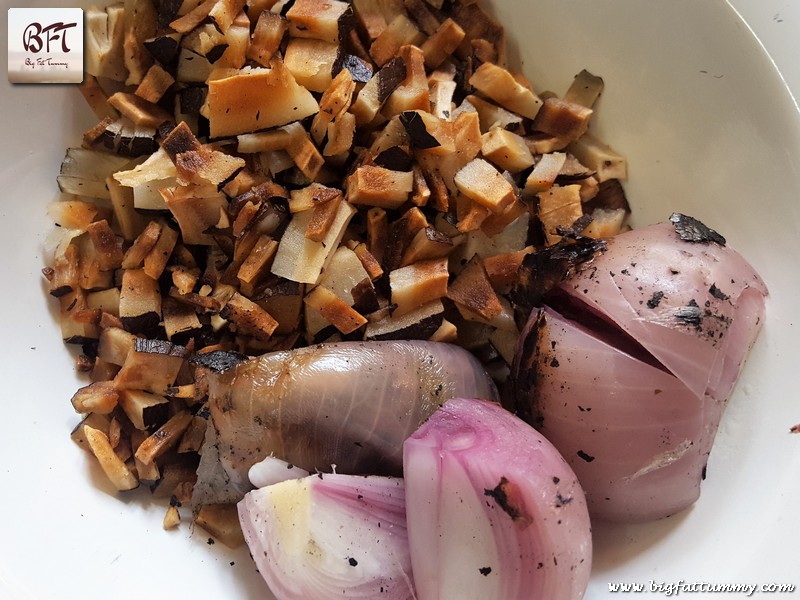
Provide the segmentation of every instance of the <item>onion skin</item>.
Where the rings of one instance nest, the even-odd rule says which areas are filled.
[[[309,475],[308,472],[292,464],[272,456],[269,456],[251,466],[248,471],[248,478],[255,488],[260,488],[279,483],[293,479],[300,479]]]
[[[560,450],[581,480],[593,518],[625,522],[641,522],[666,517],[688,507],[697,500],[709,455],[725,405],[763,321],[767,288],[752,267],[737,252],[720,242],[695,243],[682,240],[672,223],[664,223],[624,233],[608,240],[608,248],[547,300],[552,306],[533,312],[520,337],[513,369],[515,410],[534,424]],[[600,317],[625,333],[610,336],[584,316],[588,314]]]
[[[452,399],[433,415],[404,443],[404,474],[406,485],[407,525],[418,600],[553,600],[580,600],[586,589],[591,568],[591,530],[584,495],[574,473],[552,445],[534,429],[498,405],[475,399]]]
[[[245,539],[259,571],[278,600],[327,600],[344,598],[370,600],[376,599],[403,600],[414,598],[408,540],[406,530],[404,484],[402,479],[331,474],[290,480],[249,492],[237,506]]]
[[[465,395],[497,400],[497,390],[477,360],[465,350],[452,345],[430,342],[345,342],[272,353],[240,363],[220,374],[208,372],[210,417],[192,502],[200,504],[238,501],[252,487],[246,475],[250,466],[270,455],[311,472],[331,472],[358,474],[398,475],[402,473],[402,442],[448,398]]]

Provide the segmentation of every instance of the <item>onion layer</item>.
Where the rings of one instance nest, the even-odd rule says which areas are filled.
[[[286,481],[249,492],[237,506],[245,539],[259,571],[278,600],[383,599],[406,600],[414,597],[406,523],[403,479],[330,474]]]
[[[447,402],[403,444],[408,528],[417,595],[420,600],[481,600],[580,599],[585,591],[591,567],[591,533],[585,498],[574,474],[552,445],[531,427],[496,404],[478,400],[456,399]]]
[[[530,325],[534,330],[524,332],[538,341],[534,350],[538,365],[538,376],[535,391],[535,418],[542,433],[561,451],[575,471],[586,493],[587,503],[593,516],[617,521],[646,521],[674,513],[694,502],[700,494],[700,475],[707,458],[697,440],[704,438],[705,419],[716,423],[721,404],[708,399],[705,405],[678,379],[658,367],[632,357],[592,335],[586,330],[546,307]]]
[[[619,521],[646,521],[668,516],[692,504],[700,495],[700,484],[723,409],[763,321],[766,287],[754,269],[716,233],[689,217],[673,215],[672,221],[625,233],[608,241],[608,248],[546,300],[551,307],[533,313],[519,340],[513,372],[516,407],[560,450],[581,480],[593,517]],[[684,240],[685,226],[698,235]]]
[[[752,266],[720,237],[691,242],[683,239],[675,224],[667,222],[624,233],[609,240],[607,252],[599,254],[589,268],[585,268],[560,288],[576,301],[585,303],[630,336],[699,398],[706,394],[720,401],[726,401],[737,378],[742,363],[759,330],[763,317],[767,288]],[[691,219],[682,215],[673,215],[674,219]]]

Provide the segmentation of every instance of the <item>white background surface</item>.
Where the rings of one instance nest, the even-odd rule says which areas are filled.
[[[628,194],[641,223],[663,218],[676,208],[696,215],[721,231],[761,271],[771,290],[767,324],[725,418],[700,502],[687,513],[649,526],[597,528],[595,572],[587,598],[606,598],[608,581],[706,581],[714,583],[800,583],[800,435],[789,435],[788,428],[800,420],[795,373],[797,322],[793,303],[800,298],[795,255],[800,243],[800,115],[783,81],[800,96],[800,6],[792,0],[731,0],[761,42],[756,42],[723,0],[544,0],[532,16],[536,2],[506,2],[497,6],[497,15],[510,24],[533,83],[561,91],[575,72],[584,66],[605,77],[607,87],[598,116],[598,131],[632,159]],[[149,502],[144,494],[116,497],[86,455],[71,443],[68,433],[78,421],[68,401],[78,384],[71,356],[60,343],[53,303],[48,301],[40,272],[43,263],[42,246],[49,227],[44,206],[58,196],[54,179],[64,152],[93,121],[77,92],[68,86],[11,86],[3,79],[0,98],[0,247],[4,288],[0,303],[5,315],[0,360],[2,427],[0,434],[0,598],[129,598],[145,595],[251,599],[265,596],[245,551],[229,554],[199,531],[192,537],[186,524],[171,533],[160,529],[165,504]],[[1,1],[3,20],[11,2]],[[771,53],[780,75],[759,44]]]

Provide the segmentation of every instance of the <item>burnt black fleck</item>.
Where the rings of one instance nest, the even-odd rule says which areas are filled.
[[[692,217],[678,213],[673,213],[669,219],[674,226],[676,231],[682,240],[693,243],[708,243],[713,242],[721,246],[725,246],[726,240],[722,235],[707,226],[698,220]]]
[[[556,506],[559,507],[569,504],[573,499],[573,497],[563,497],[560,493],[556,493]]]
[[[723,292],[713,283],[709,289],[709,293],[715,298],[722,301],[730,299],[728,295]]]
[[[577,455],[579,457],[588,463],[592,462],[595,458],[595,457],[588,454],[582,450],[578,450]]]
[[[675,315],[676,319],[690,325],[699,325],[702,323],[703,315],[702,310],[694,299],[691,299],[687,305],[676,310]]]
[[[652,296],[647,302],[647,306],[651,309],[655,309],[660,303],[664,296],[664,291],[655,291]]]
[[[488,576],[491,572],[492,571],[491,567],[486,566],[488,567],[481,567],[479,570],[480,574],[484,576]]]

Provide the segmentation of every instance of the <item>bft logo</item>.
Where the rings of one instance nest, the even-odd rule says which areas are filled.
[[[44,49],[46,53],[50,53],[51,42],[61,40],[61,52],[68,53],[71,51],[67,43],[67,30],[77,27],[77,23],[66,23],[59,22],[44,26],[37,22],[29,24],[23,33],[23,46],[27,52],[38,53]]]
[[[83,10],[78,8],[9,8],[8,13],[8,78],[11,83],[80,83],[83,79]]]

